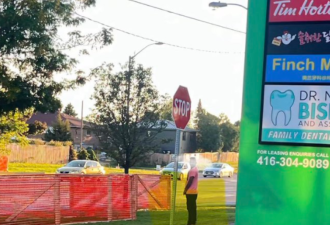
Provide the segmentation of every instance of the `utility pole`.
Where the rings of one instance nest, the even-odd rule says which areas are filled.
[[[80,152],[82,150],[83,136],[83,102],[82,100],[81,113],[81,130],[80,145]]]

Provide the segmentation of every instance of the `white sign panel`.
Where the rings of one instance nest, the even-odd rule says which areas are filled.
[[[261,142],[269,142],[311,144],[330,144],[330,86],[309,86],[269,85],[265,85],[264,94],[262,125]]]

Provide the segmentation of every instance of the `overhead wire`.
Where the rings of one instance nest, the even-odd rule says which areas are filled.
[[[226,54],[232,53],[236,54],[240,54],[243,52],[230,52],[216,51],[201,49],[189,47],[182,46],[174,44],[168,43],[150,38],[146,37],[136,34],[129,32],[119,28],[114,27],[99,21],[93,19],[75,12],[76,15],[80,17],[103,26],[106,27],[110,28],[117,31],[124,33],[128,35],[134,36],[134,37],[146,40],[157,43],[161,42],[162,43],[165,45],[182,49],[196,51],[209,53]]]
[[[188,16],[178,13],[168,10],[158,7],[154,6],[141,2],[134,0],[127,0],[144,6],[145,6],[156,9],[162,11],[179,16],[196,21],[210,25],[222,28],[222,29],[226,29],[231,31],[243,34],[246,34],[246,32],[238,30],[224,26],[217,24],[202,20],[194,17]]]

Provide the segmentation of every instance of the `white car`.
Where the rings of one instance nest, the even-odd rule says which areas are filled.
[[[234,168],[229,165],[225,163],[212,163],[210,166],[205,169],[204,169],[203,173],[203,177],[211,176],[214,177],[232,177],[234,173]]]
[[[58,174],[101,174],[105,174],[105,172],[104,167],[99,164],[98,162],[91,160],[73,160],[63,167],[58,169],[56,172]]]
[[[190,164],[185,162],[178,162],[178,172],[177,176],[179,180],[183,180],[187,178],[188,174],[188,173],[191,168]],[[174,162],[173,162],[169,164],[164,168],[160,171],[160,175],[171,175],[173,178],[174,168]]]

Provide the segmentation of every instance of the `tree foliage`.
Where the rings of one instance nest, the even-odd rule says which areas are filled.
[[[229,121],[228,117],[224,114],[222,114],[219,116],[223,119],[219,119],[223,122],[220,122],[221,138],[222,146],[223,144],[222,151],[228,152],[229,151],[237,152],[239,151],[239,147],[240,127],[240,121],[238,121],[233,124]]]
[[[198,149],[202,149],[205,151],[218,151],[221,145],[220,137],[219,118],[209,113],[205,110],[202,108],[201,99],[196,110],[196,114],[194,119],[195,127],[198,131],[197,136],[197,141]]]
[[[44,132],[47,128],[47,124],[40,121],[38,121],[36,120],[33,124],[29,124],[28,127],[29,127],[28,134],[35,135],[44,133]]]
[[[26,110],[23,112],[18,111],[20,110],[16,110],[13,112],[4,113],[1,117],[0,115],[0,156],[3,155],[8,155],[9,153],[7,146],[11,141],[15,141],[20,143],[22,145],[27,145],[28,141],[24,134],[28,131],[28,124],[26,123],[27,119],[31,117],[32,113],[32,110]]]
[[[103,65],[93,70],[93,73],[99,76],[93,97],[96,101],[95,106],[96,117],[93,123],[97,124],[95,131],[96,135],[100,137],[100,141],[104,149],[108,151],[108,155],[114,159],[125,168],[125,173],[129,173],[129,168],[144,158],[146,154],[155,150],[159,144],[155,142],[156,135],[164,129],[166,125],[162,120],[159,120],[160,106],[159,95],[152,82],[152,74],[151,69],[145,69],[142,65],[134,66],[134,61],[127,67],[123,67],[121,72],[113,73],[113,64]]]
[[[21,1],[15,0],[2,0],[0,6],[0,99],[0,115],[5,112],[15,111],[16,108],[21,111],[34,106],[36,111],[44,112],[57,110],[60,106],[60,102],[57,96],[62,90],[75,87],[77,85],[85,83],[87,78],[82,77],[80,70],[77,71],[77,78],[71,81],[67,80],[60,82],[55,82],[54,75],[65,71],[72,71],[78,61],[65,54],[65,50],[82,45],[103,46],[111,44],[112,38],[110,29],[104,29],[98,33],[82,35],[80,31],[74,30],[69,32],[69,42],[63,42],[58,36],[58,27],[63,26],[75,28],[85,21],[74,12],[78,9],[84,9],[94,5],[96,0],[73,0],[69,1],[55,0],[25,0]]]
[[[84,148],[83,148],[78,152],[78,156],[77,154],[79,160],[88,160],[90,155],[89,155],[88,151]]]
[[[70,141],[72,140],[71,135],[70,129],[70,125],[68,121],[63,121],[59,112],[56,122],[50,127],[48,127],[48,129],[46,132],[45,137],[44,137],[46,141],[62,141],[60,142]]]
[[[71,116],[76,117],[78,115],[75,111],[73,106],[70,102],[65,108],[63,112],[64,113]]]
[[[160,113],[160,119],[165,120],[173,121],[172,115],[173,101],[171,97],[167,94],[163,96],[162,97]]]

